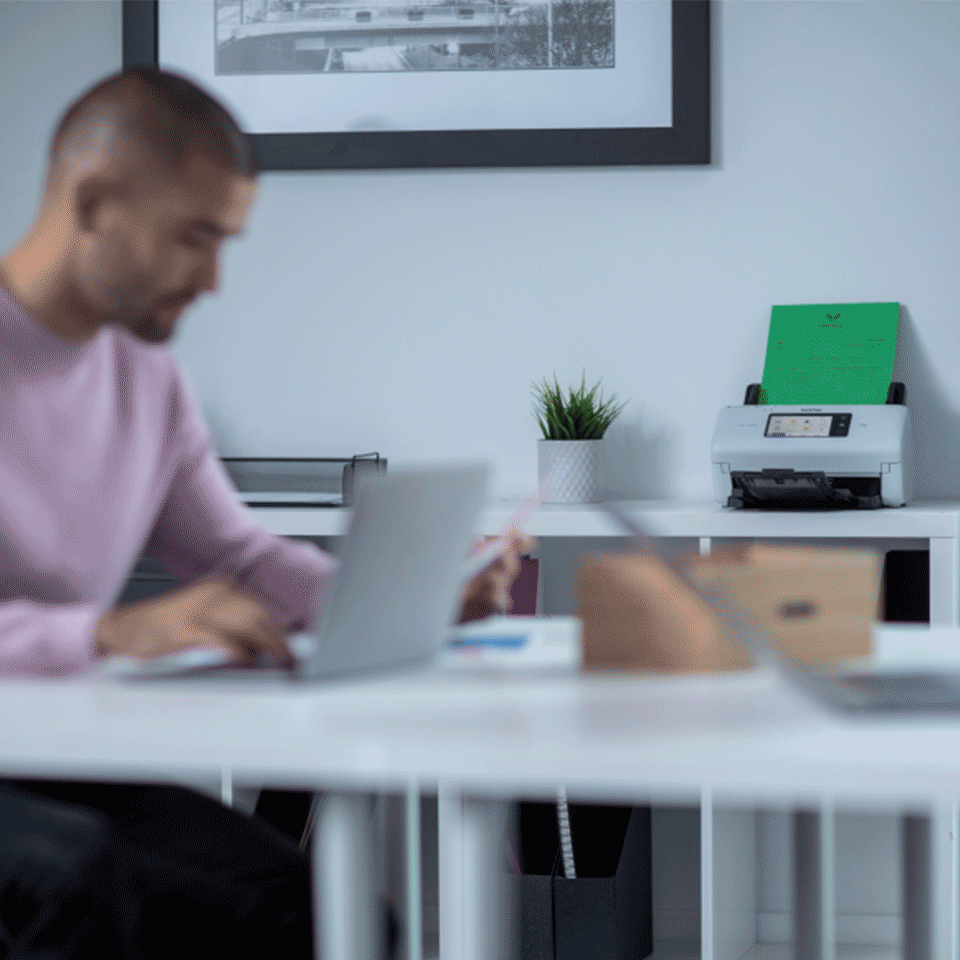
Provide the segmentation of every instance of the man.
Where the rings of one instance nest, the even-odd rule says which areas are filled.
[[[166,348],[187,305],[218,286],[220,247],[245,228],[256,190],[252,146],[225,109],[188,80],[160,71],[136,70],[108,78],[80,98],[65,114],[54,135],[41,210],[29,233],[0,260],[0,673],[54,675],[81,671],[106,654],[156,656],[199,644],[226,647],[242,662],[264,653],[286,656],[284,636],[307,627],[336,561],[310,545],[271,536],[237,503],[191,392]],[[63,784],[8,780],[0,794],[0,954],[11,957],[311,956],[309,864],[293,842],[278,831],[187,789],[152,785]],[[507,558],[469,585],[462,616],[472,619],[509,606],[509,591],[528,541],[518,534]],[[132,565],[146,553],[187,584],[160,598],[113,608]]]

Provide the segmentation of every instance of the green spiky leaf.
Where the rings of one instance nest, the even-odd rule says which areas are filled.
[[[599,391],[600,380],[588,391],[584,372],[580,386],[576,388],[570,387],[565,395],[555,374],[552,384],[545,378],[539,383],[532,384],[535,401],[534,413],[544,439],[559,440],[601,439],[608,428],[626,406],[626,401],[616,404],[616,394],[605,400]]]

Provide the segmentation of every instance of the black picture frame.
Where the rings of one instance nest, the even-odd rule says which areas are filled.
[[[711,163],[710,82],[710,0],[672,0],[672,72],[673,122],[672,127],[501,130],[316,132],[271,134],[251,133],[261,170],[389,169],[406,168],[705,165]],[[123,0],[122,56],[124,69],[136,66],[158,66],[159,0]]]

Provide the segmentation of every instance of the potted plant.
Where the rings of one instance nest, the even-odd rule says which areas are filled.
[[[600,381],[587,391],[584,372],[580,388],[568,388],[565,396],[555,375],[553,385],[546,380],[532,385],[535,399],[534,412],[543,436],[538,442],[539,478],[545,502],[564,503],[594,502],[599,499],[601,489],[602,439],[607,429],[621,412],[626,402],[616,404],[616,393],[605,401],[599,393]]]

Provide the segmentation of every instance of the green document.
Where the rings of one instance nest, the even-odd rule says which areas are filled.
[[[892,378],[899,318],[899,303],[875,303],[776,306],[772,308],[767,350],[759,400],[760,404],[883,404]]]

